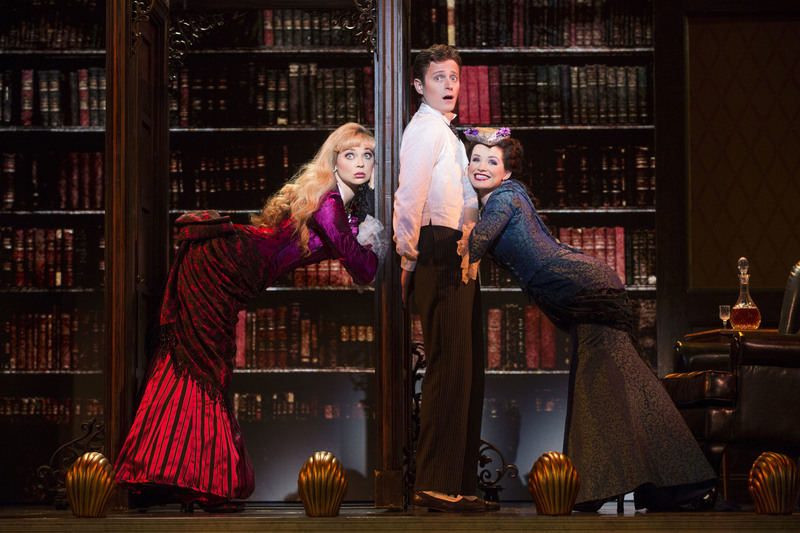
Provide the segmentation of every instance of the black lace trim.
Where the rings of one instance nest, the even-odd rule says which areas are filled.
[[[347,213],[357,218],[359,223],[363,222],[366,218],[367,215],[375,217],[375,194],[374,189],[370,188],[367,183],[361,185],[347,209]]]
[[[171,324],[161,325],[158,332],[159,344],[156,354],[157,357],[165,358],[170,356],[176,375],[183,377],[187,376],[195,382],[206,394],[212,401],[223,405],[230,410],[232,409],[232,404],[228,395],[220,390],[203,375],[183,352],[178,350],[178,346],[175,323],[169,323]]]

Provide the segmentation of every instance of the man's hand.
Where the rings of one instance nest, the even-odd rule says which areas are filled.
[[[413,289],[414,272],[403,269],[401,269],[401,280],[402,300],[403,306],[405,309],[410,298],[410,294]]]

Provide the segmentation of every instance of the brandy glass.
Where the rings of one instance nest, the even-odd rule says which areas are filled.
[[[727,322],[730,318],[731,312],[731,305],[719,305],[719,317],[722,321],[723,325],[722,324],[722,329],[727,329]]]

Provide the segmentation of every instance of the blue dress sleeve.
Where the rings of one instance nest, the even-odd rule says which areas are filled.
[[[479,261],[487,252],[492,244],[503,232],[509,223],[515,212],[515,208],[512,202],[515,193],[510,190],[501,190],[497,189],[491,196],[485,207],[480,220],[473,229],[469,238],[469,248],[470,264]]]
[[[378,265],[378,258],[369,246],[365,247],[357,242],[354,229],[350,223],[341,198],[338,193],[330,193],[313,216],[314,228],[325,247],[329,249],[333,257],[339,260],[356,284],[363,285],[369,283],[374,279]]]

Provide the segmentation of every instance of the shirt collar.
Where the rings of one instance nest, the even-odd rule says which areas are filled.
[[[442,119],[445,123],[449,125],[457,116],[457,114],[450,112],[446,115],[444,115],[431,107],[427,103],[422,102],[418,111],[419,112],[436,115]]]

